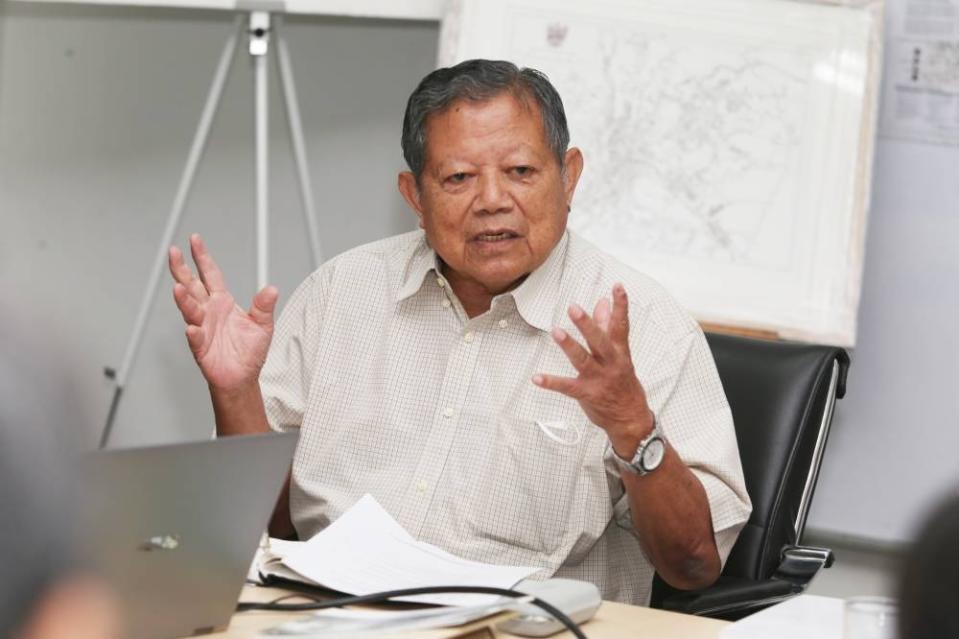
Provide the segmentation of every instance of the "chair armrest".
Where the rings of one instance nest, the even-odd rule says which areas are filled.
[[[723,577],[712,586],[695,591],[683,592],[666,597],[662,602],[663,609],[681,613],[733,620],[741,618],[756,611],[784,600],[798,593],[802,590],[787,581],[773,579],[760,581]]]
[[[835,559],[831,549],[815,547],[791,545],[783,547],[781,553],[780,564],[774,573],[773,578],[789,582],[798,587],[804,589],[820,569],[831,567]]]
[[[780,564],[772,578],[758,581],[743,578],[721,577],[714,586],[694,591],[682,592],[678,591],[663,598],[661,605],[663,609],[684,613],[730,620],[735,620],[801,593],[820,569],[830,567],[835,559],[832,551],[825,548],[798,546],[785,546],[782,550]]]

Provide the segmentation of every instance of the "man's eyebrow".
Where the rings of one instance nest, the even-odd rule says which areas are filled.
[[[456,159],[454,158],[434,163],[433,167],[435,172],[439,173],[454,172],[460,172],[474,166],[474,164],[468,161]]]
[[[530,154],[537,157],[541,157],[541,154],[535,145],[522,141],[517,141],[515,145],[505,151],[504,155],[507,159],[515,154],[522,153]]]

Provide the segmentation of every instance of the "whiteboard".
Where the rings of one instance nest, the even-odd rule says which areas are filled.
[[[427,20],[439,20],[445,0],[19,0],[26,2],[46,2],[76,4],[93,4],[225,10],[263,10],[296,14],[332,15],[349,17]]]
[[[569,224],[605,250],[663,283],[701,322],[772,331],[782,337],[850,346],[855,343],[880,65],[881,2],[863,2],[855,6],[775,0],[611,0],[587,4],[574,0],[466,0],[448,5],[441,36],[440,66],[471,58],[502,58],[546,72],[564,100],[573,144],[583,149],[586,163]]]

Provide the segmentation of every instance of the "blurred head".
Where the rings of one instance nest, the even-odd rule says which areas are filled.
[[[100,582],[81,573],[73,549],[73,500],[71,475],[61,448],[70,433],[54,433],[57,428],[78,426],[72,384],[62,376],[65,349],[55,343],[55,335],[44,331],[42,318],[30,317],[23,309],[0,308],[0,317],[5,318],[0,327],[0,564],[4,573],[0,585],[0,637],[22,639],[105,639],[117,636],[117,616],[111,596]],[[42,365],[57,361],[60,367]]]
[[[568,149],[569,135],[561,98],[543,74],[502,61],[472,60],[428,74],[409,98],[404,120],[402,146],[410,170],[399,174],[399,190],[418,216],[428,240],[442,260],[452,284],[465,283],[495,294],[510,289],[544,262],[565,231],[569,208],[582,168],[582,156],[578,149]]]
[[[0,561],[4,574],[0,584],[0,636],[21,639],[106,639],[117,636],[117,616],[111,596],[99,581],[79,572],[71,547],[72,526],[71,503],[63,460],[49,451],[50,443],[43,441],[42,433],[21,431],[0,416],[0,514]]]
[[[955,494],[940,505],[922,528],[907,557],[900,585],[900,639],[940,639],[946,637],[959,637],[959,617],[956,610],[959,599],[959,494]]]

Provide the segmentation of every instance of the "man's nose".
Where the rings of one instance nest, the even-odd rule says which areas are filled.
[[[478,213],[487,214],[494,214],[509,210],[512,205],[512,199],[504,176],[498,173],[485,173],[481,175],[478,183],[479,189],[476,202]]]

